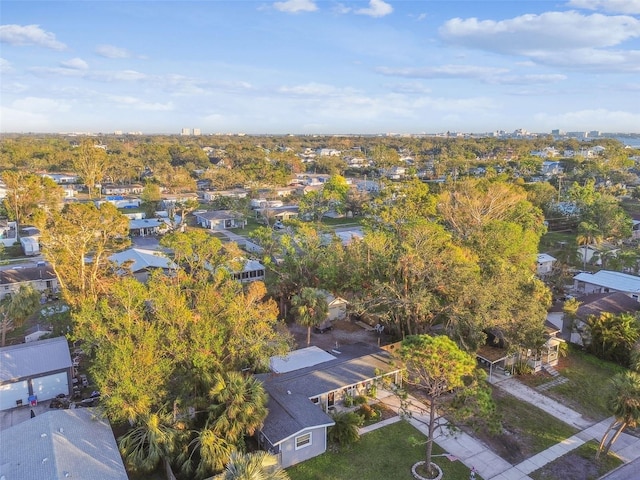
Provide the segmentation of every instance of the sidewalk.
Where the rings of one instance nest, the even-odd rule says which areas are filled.
[[[494,453],[482,442],[463,432],[448,434],[446,428],[437,430],[434,440],[439,446],[470,468],[474,467],[483,480],[531,480],[529,474],[591,440],[599,441],[613,420],[611,417],[597,423],[590,422],[577,412],[544,395],[512,378],[505,378],[492,383],[518,398],[535,406],[564,422],[580,429],[578,433],[516,465],[512,465]],[[640,458],[640,439],[623,432],[611,449],[627,464]],[[408,421],[426,436],[428,431],[426,410],[417,399],[410,397],[412,404],[412,417]],[[399,421],[401,417],[397,416],[359,430],[361,434],[374,430]],[[400,405],[399,399],[392,394],[379,400],[397,411]]]
[[[453,434],[448,434],[446,427],[438,429],[434,438],[435,442],[448,453],[452,455],[469,468],[475,467],[476,471],[483,479],[487,480],[507,470],[511,469],[512,465],[494,453],[483,443],[464,432],[458,431]],[[414,427],[427,437],[428,431],[428,419],[426,411],[417,399],[410,397],[412,404],[412,417],[408,420]],[[368,432],[399,421],[401,417],[397,416],[359,430],[361,434]],[[397,411],[400,406],[400,400],[394,395],[390,395],[381,399],[384,404]],[[529,476],[518,477],[527,480]]]

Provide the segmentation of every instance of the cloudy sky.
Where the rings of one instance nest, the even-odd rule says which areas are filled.
[[[141,131],[145,133],[179,133],[182,128],[200,128],[203,133],[232,132],[259,133],[385,133],[486,132],[522,128],[535,132],[597,130],[605,132],[640,132],[640,0],[594,0],[540,1],[512,0],[406,0],[334,1],[306,0],[255,1],[239,0],[164,1],[3,1],[0,31],[0,132],[86,132]]]

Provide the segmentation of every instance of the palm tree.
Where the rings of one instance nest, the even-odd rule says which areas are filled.
[[[586,270],[587,254],[587,247],[591,244],[599,244],[602,240],[602,235],[597,225],[591,222],[581,222],[578,227],[578,235],[576,238],[578,245],[582,245],[584,249],[583,252],[583,270]]]
[[[173,453],[177,431],[172,425],[172,416],[164,412],[150,413],[142,417],[136,427],[130,430],[118,439],[120,451],[127,462],[135,470],[147,473],[154,471],[162,460]]]
[[[276,457],[264,451],[245,453],[234,451],[231,455],[228,463],[224,472],[214,477],[214,480],[289,480],[288,474],[278,466]]]
[[[360,439],[359,428],[362,425],[364,420],[363,417],[355,412],[346,412],[339,412],[332,415],[335,425],[329,428],[328,433],[329,440],[340,445],[348,445],[356,442]]]
[[[253,435],[262,424],[268,413],[266,406],[267,400],[267,395],[261,382],[251,376],[244,376],[239,372],[231,371],[224,374],[215,375],[215,384],[209,393],[212,403],[208,421],[214,431],[231,443],[239,447],[243,447],[243,439],[245,435]]]
[[[640,421],[640,374],[632,371],[626,371],[618,374],[611,379],[611,395],[609,399],[609,404],[614,414],[614,420],[605,433],[600,443],[596,458],[597,460],[601,453],[607,454],[612,446],[624,429],[628,427],[635,428]]]
[[[311,335],[311,328],[320,324],[327,318],[328,310],[328,306],[325,295],[318,289],[307,287],[303,287],[299,294],[293,297],[292,302],[297,319],[297,323],[308,328],[307,335],[307,345],[310,345]]]

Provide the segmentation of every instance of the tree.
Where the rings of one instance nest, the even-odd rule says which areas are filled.
[[[159,185],[148,180],[147,180],[141,195],[142,205],[145,209],[145,213],[147,217],[151,218],[155,216],[155,213],[158,209],[159,204],[162,199],[161,190]]]
[[[110,167],[110,160],[106,150],[96,145],[92,139],[85,139],[80,143],[75,152],[72,162],[74,170],[80,175],[88,189],[89,196],[92,197],[97,184],[101,183]]]
[[[231,453],[229,461],[224,472],[213,479],[216,480],[288,480],[289,477],[285,470],[280,468],[276,457],[268,452],[260,451],[245,453],[235,451]]]
[[[429,473],[433,474],[434,470],[431,464],[434,435],[439,426],[437,420],[441,397],[451,391],[455,391],[469,386],[469,382],[473,379],[477,365],[475,358],[471,355],[463,351],[451,340],[445,336],[414,335],[406,338],[402,343],[399,355],[406,368],[405,380],[408,385],[416,387],[424,393],[428,401],[427,409],[428,419],[428,432],[426,446],[426,463]]]
[[[311,337],[311,328],[320,324],[327,318],[328,311],[328,307],[325,295],[320,291],[314,288],[308,287],[303,287],[299,294],[293,297],[292,302],[297,321],[301,325],[307,327],[307,345],[310,345]]]
[[[62,211],[41,212],[35,222],[41,231],[40,242],[45,256],[52,266],[56,274],[66,301],[73,307],[88,299],[94,306],[109,279],[109,255],[128,245],[129,220],[111,203],[105,203],[98,207],[91,203],[72,203],[65,206]]]
[[[624,429],[628,427],[635,428],[640,421],[640,373],[633,371],[625,371],[617,374],[611,379],[609,393],[609,406],[613,413],[614,419],[603,436],[596,454],[598,460],[601,453],[607,454]]]
[[[165,458],[170,458],[174,450],[178,432],[172,425],[172,416],[164,412],[146,413],[142,415],[135,427],[117,439],[119,448],[128,466],[137,472],[146,473],[153,472]]]
[[[5,346],[6,334],[18,326],[21,326],[24,320],[36,310],[40,304],[40,294],[30,285],[22,284],[17,292],[0,301],[0,314],[1,346]]]
[[[632,314],[624,313],[617,315],[607,312],[602,312],[599,316],[593,315],[587,319],[586,343],[588,351],[600,358],[616,362],[623,365],[629,365],[633,348],[636,343],[640,338],[640,321]]]
[[[583,270],[586,270],[587,254],[587,250],[588,246],[593,244],[598,245],[602,240],[602,235],[597,225],[590,222],[581,222],[578,227],[578,234],[576,238],[577,244],[583,246]]]
[[[2,177],[7,189],[7,195],[3,202],[4,206],[9,218],[13,219],[20,225],[28,222],[37,210],[40,205],[49,210],[57,209],[62,199],[62,189],[52,179],[21,171],[15,171],[7,170],[2,173]]]

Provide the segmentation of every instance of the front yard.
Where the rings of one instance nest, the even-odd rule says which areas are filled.
[[[611,362],[602,361],[594,356],[584,352],[577,348],[572,347],[568,356],[559,360],[559,364],[556,368],[561,375],[569,379],[566,383],[552,388],[544,393],[577,411],[587,418],[597,421],[603,420],[612,414],[606,406],[607,397],[606,393],[609,380],[617,373],[624,370],[624,368]],[[541,376],[534,376],[528,380],[526,376],[521,380],[531,386],[540,383]]]
[[[356,479],[379,480],[412,480],[411,468],[413,464],[424,459],[425,451],[425,437],[407,422],[401,421],[363,435],[359,442],[349,447],[345,447],[337,451],[330,449],[327,453],[292,467],[287,470],[291,480],[351,480]],[[459,461],[450,461],[445,457],[437,457],[433,460],[443,469],[445,479],[469,479],[471,470]],[[442,454],[443,450],[434,444],[433,454]],[[477,475],[476,480],[482,480]]]
[[[617,467],[623,463],[621,459],[612,454],[602,457],[599,462],[595,462],[595,456],[598,446],[595,440],[587,443],[533,472],[529,476],[534,480],[595,480],[601,478],[601,476]]]
[[[502,420],[502,432],[493,435],[485,431],[468,433],[478,438],[490,446],[491,450],[512,464],[517,464],[575,434],[579,431],[532,405],[522,401],[503,391],[498,388],[493,388],[493,397]]]

